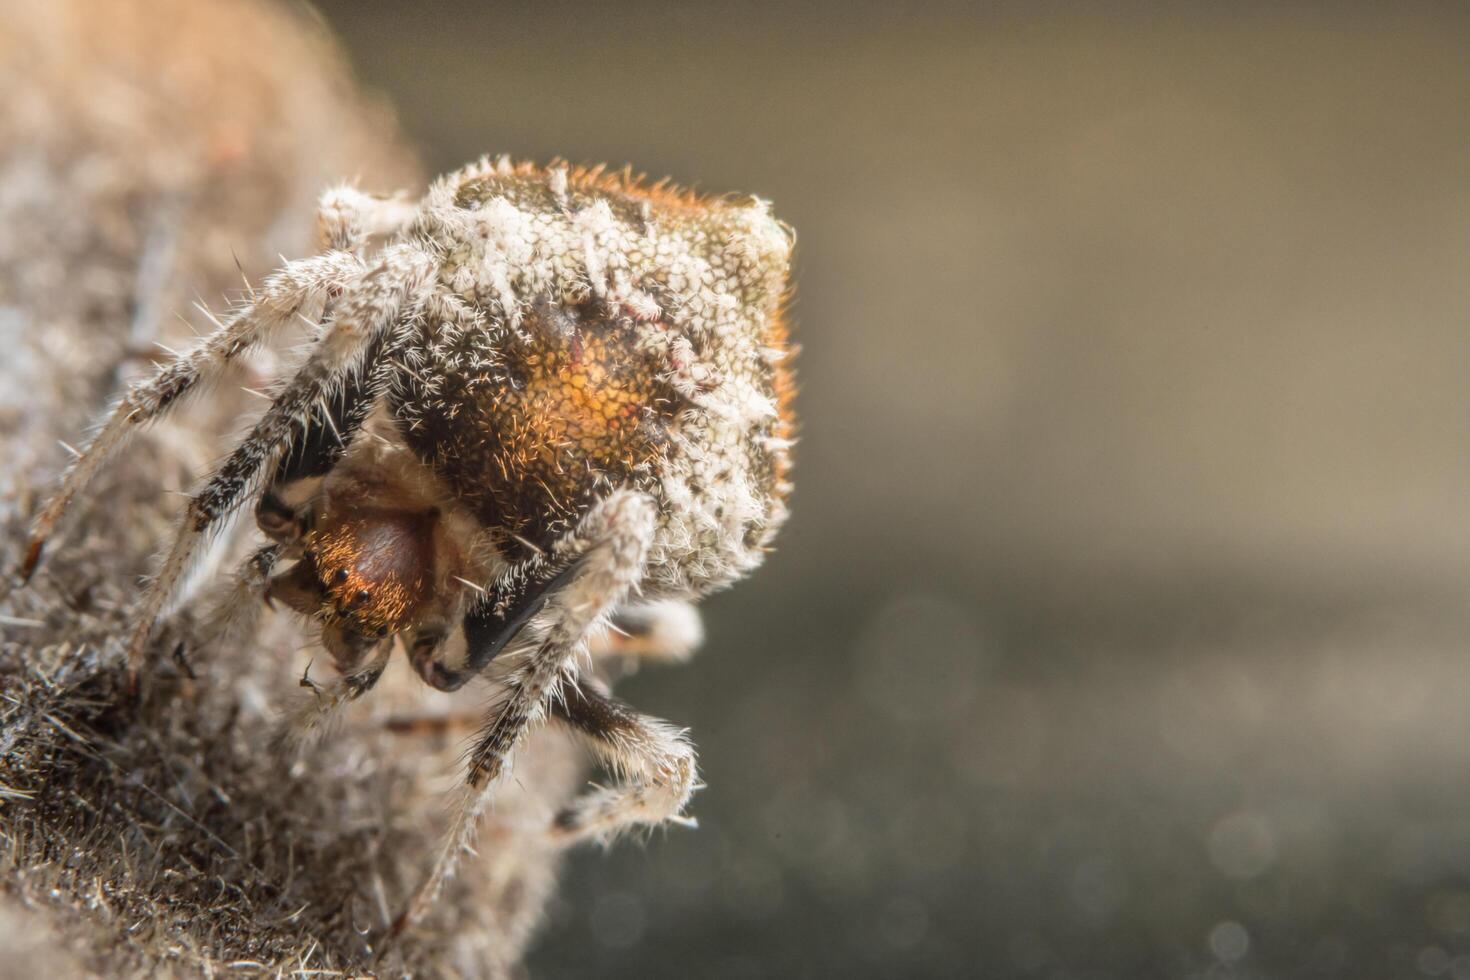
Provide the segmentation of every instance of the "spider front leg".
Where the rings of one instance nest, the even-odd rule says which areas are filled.
[[[257,503],[256,523],[274,542],[257,550],[242,564],[225,587],[214,593],[204,632],[213,642],[240,643],[253,633],[261,609],[271,603],[272,577],[281,561],[300,557],[301,540],[311,524],[312,509],[321,481],[341,460],[392,377],[396,349],[381,357],[371,348],[358,366],[345,379],[339,391],[328,396],[321,407],[309,414],[277,463],[272,481]]]
[[[293,551],[309,528],[311,511],[323,479],[336,467],[393,378],[401,344],[390,344],[386,334],[375,341],[335,391],[331,391],[298,422],[297,431],[290,436],[288,446],[278,459],[272,479],[257,501],[255,512],[258,527],[276,542]]]
[[[204,536],[236,507],[256,483],[263,469],[309,431],[311,415],[326,404],[326,397],[360,368],[373,373],[377,366],[372,357],[402,320],[428,274],[429,260],[408,246],[388,250],[379,266],[346,292],[333,319],[311,355],[246,438],[190,500],[174,542],[139,608],[136,627],[127,649],[130,690],[135,687],[137,668],[154,624]]]
[[[611,696],[589,677],[562,685],[560,699],[552,703],[551,713],[585,737],[597,756],[624,780],[622,785],[601,787],[576,800],[558,815],[553,826],[553,837],[567,845],[585,839],[606,839],[637,824],[653,827],[671,821],[695,827],[694,819],[681,814],[698,785],[695,752],[684,732],[658,719],[640,714],[625,703]]]
[[[557,687],[575,670],[575,660],[588,634],[638,583],[655,526],[656,506],[647,495],[627,490],[614,493],[588,510],[575,530],[552,548],[549,567],[566,576],[554,591],[536,592],[544,603],[530,624],[539,640],[504,677],[505,693],[469,757],[466,792],[432,870],[392,929],[395,934],[414,924],[429,909],[472,840],[478,819],[489,800],[509,757],[529,726],[542,716]],[[467,655],[474,661],[486,643],[503,646],[510,637],[487,630],[480,633],[473,611],[466,621],[466,637],[472,642]],[[512,636],[524,618],[511,613],[506,625]],[[490,614],[505,617],[505,610],[494,610],[494,595],[490,596]]]
[[[266,280],[251,302],[228,319],[199,346],[161,369],[153,378],[133,385],[109,415],[106,422],[65,474],[60,487],[36,518],[19,573],[23,581],[28,580],[40,562],[45,546],[71,501],[136,430],[164,416],[186,394],[223,373],[243,351],[268,340],[294,317],[318,311],[329,293],[342,288],[362,273],[360,259],[344,252],[333,252],[289,264]]]
[[[594,663],[612,661],[624,671],[631,672],[641,663],[682,663],[688,660],[703,640],[703,629],[699,613],[691,603],[679,599],[624,604],[609,613],[607,629],[593,632],[587,639],[587,653]],[[482,721],[478,715],[466,710],[447,714],[422,714],[394,716],[386,720],[383,727],[398,735],[437,736],[478,729]],[[433,671],[421,658],[423,648],[416,642],[409,656],[421,673],[434,676]],[[554,699],[549,708],[558,719],[576,724],[562,713],[562,702]],[[434,642],[430,633],[423,638],[427,647]],[[553,580],[538,596],[555,587]]]
[[[273,544],[258,549],[240,565],[227,584],[215,592],[209,603],[209,610],[204,623],[203,634],[211,643],[233,645],[245,642],[254,632],[259,619],[259,612],[265,602],[270,579],[281,557],[281,546]]]

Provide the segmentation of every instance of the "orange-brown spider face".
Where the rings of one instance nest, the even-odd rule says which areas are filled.
[[[357,508],[325,518],[305,536],[305,556],[285,574],[273,580],[267,595],[323,623],[323,642],[342,668],[351,668],[376,642],[410,627],[432,597],[434,573],[434,530],[437,513]]]

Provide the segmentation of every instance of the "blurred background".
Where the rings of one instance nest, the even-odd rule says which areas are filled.
[[[576,856],[530,965],[535,977],[1470,977],[1470,245],[1470,10],[1451,5],[1123,8],[1104,18],[1088,4],[419,3],[317,0],[368,86],[389,97],[435,172],[490,152],[632,165],[708,189],[758,192],[799,230],[800,442],[793,518],[767,568],[705,606],[710,641],[689,667],[644,671],[621,689],[639,707],[692,728],[708,787],[695,800],[700,829]]]

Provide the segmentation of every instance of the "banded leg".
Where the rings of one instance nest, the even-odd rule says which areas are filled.
[[[441,629],[425,628],[415,635],[409,651],[410,661],[425,682],[439,690],[454,691],[483,670],[527,624],[543,610],[553,594],[573,579],[578,569],[577,559],[553,557],[553,559],[514,569],[494,585],[481,602],[463,617],[461,643],[448,642]]]
[[[291,451],[280,459],[270,486],[262,495],[256,509],[257,524],[275,542],[257,550],[240,566],[227,585],[215,592],[205,624],[205,634],[211,642],[237,644],[253,633],[261,608],[272,604],[270,590],[273,574],[281,561],[299,557],[299,543],[309,525],[310,503],[320,479],[337,464],[390,380],[393,365],[370,349],[361,364],[349,375],[338,392],[328,395],[324,405],[311,414],[291,441]]]
[[[312,319],[329,294],[362,275],[361,260],[340,251],[290,263],[267,280],[251,302],[228,319],[199,346],[161,369],[153,378],[133,385],[112,411],[103,426],[65,474],[60,487],[35,520],[20,571],[21,578],[28,581],[41,559],[45,547],[71,500],[84,488],[106,461],[120,449],[134,431],[164,416],[182,397],[200,384],[217,378],[242,352],[269,339],[298,314]]]
[[[172,546],[139,608],[137,626],[128,645],[130,687],[134,686],[137,668],[154,624],[204,535],[229,514],[259,478],[260,473],[303,429],[304,421],[361,361],[366,351],[398,325],[427,275],[427,262],[406,247],[388,250],[380,267],[358,281],[342,298],[332,322],[306,362],[252,430],[189,503]]]
[[[671,821],[694,827],[695,820],[679,816],[693,791],[698,789],[694,750],[684,732],[657,719],[639,714],[629,705],[609,695],[598,682],[582,675],[574,682],[566,682],[548,706],[549,717],[567,725],[586,738],[599,759],[631,785],[598,789],[560,812],[553,826],[553,836],[569,844],[590,837],[602,838],[638,822],[653,825]],[[481,720],[468,712],[448,714],[392,716],[382,724],[386,732],[406,736],[445,736],[477,728]]]
[[[681,814],[697,786],[696,755],[684,732],[660,720],[641,714],[603,690],[594,680],[583,678],[562,685],[560,698],[552,702],[550,712],[583,736],[601,761],[621,777],[623,784],[598,788],[576,800],[558,815],[553,826],[553,837],[566,845],[587,839],[605,840],[637,824],[654,827],[669,821],[695,827],[694,819]]]
[[[589,633],[586,643],[588,656],[595,662],[616,658],[624,661],[681,663],[689,659],[703,639],[703,630],[698,612],[691,603],[679,599],[621,605],[609,613],[607,629]],[[483,720],[471,712],[396,716],[385,720],[384,725],[389,732],[405,735],[443,735],[478,728]],[[415,638],[410,648],[410,659],[425,681],[436,686],[435,678],[454,675],[448,668],[434,667],[424,661],[425,651],[432,649],[435,661],[442,657],[441,639],[430,630]],[[554,577],[547,587],[534,594],[544,604],[544,595],[557,585]],[[477,609],[466,617],[467,628],[471,617],[485,614]],[[495,651],[485,649],[487,664]],[[522,617],[513,615],[505,618],[513,621]]]
[[[402,343],[391,343],[389,334],[372,342],[359,362],[352,367],[338,389],[328,392],[297,425],[275,467],[272,478],[258,500],[255,511],[257,526],[277,543],[290,547],[296,545],[308,529],[310,506],[324,477],[337,465],[392,380]]]
[[[636,586],[653,533],[656,510],[653,501],[643,494],[619,490],[589,510],[573,533],[552,548],[552,561],[573,561],[571,577],[546,600],[543,610],[531,625],[540,640],[503,679],[505,694],[469,758],[466,792],[432,870],[392,929],[395,934],[412,925],[429,909],[473,839],[476,824],[511,753],[530,725],[544,714],[548,698],[573,668],[588,632]]]

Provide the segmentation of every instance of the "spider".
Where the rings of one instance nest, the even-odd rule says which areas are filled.
[[[741,577],[760,564],[786,514],[792,422],[784,303],[794,236],[757,197],[709,198],[605,170],[513,163],[505,157],[483,160],[437,180],[417,203],[338,186],[321,197],[319,254],[283,265],[199,346],[128,390],[37,518],[20,572],[28,579],[68,504],[131,433],[163,416],[247,352],[303,318],[316,333],[308,355],[248,434],[190,499],[174,540],[140,605],[126,656],[132,689],[155,624],[198,549],[234,510],[251,499],[266,542],[246,562],[236,580],[252,599],[281,603],[314,621],[340,675],[318,691],[320,717],[371,689],[400,641],[420,678],[437,689],[454,691],[496,659],[501,693],[468,756],[465,791],[434,866],[395,924],[395,934],[420,918],[443,887],[527,727],[548,715],[583,735],[624,780],[573,800],[547,831],[558,841],[604,838],[628,827],[678,821],[697,784],[695,754],[684,733],[613,698],[578,662],[608,624],[643,637],[672,637],[667,653],[698,641],[692,601]]]

